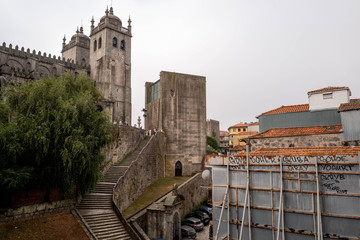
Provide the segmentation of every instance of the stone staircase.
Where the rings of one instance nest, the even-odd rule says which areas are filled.
[[[109,169],[105,174],[103,179],[96,186],[93,192],[86,195],[76,207],[77,211],[90,229],[91,232],[100,240],[109,240],[122,239],[126,240],[131,238],[113,209],[112,202],[113,189],[119,178],[123,175],[130,165],[137,157],[150,139],[149,137],[141,141],[138,147],[126,158],[120,163],[115,164],[109,168]]]

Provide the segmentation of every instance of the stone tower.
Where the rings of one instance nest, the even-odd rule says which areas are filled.
[[[66,59],[74,60],[74,62],[83,65],[81,66],[85,66],[89,65],[89,61],[90,39],[88,36],[83,33],[83,27],[81,27],[79,32],[79,29],[76,30],[76,34],[72,36],[70,41],[67,45],[65,35],[63,39],[62,57]]]
[[[95,80],[97,86],[103,93],[105,100],[105,108],[110,109],[111,119],[117,121],[127,122],[131,124],[131,36],[131,21],[129,17],[127,29],[122,26],[122,21],[113,13],[113,9],[111,6],[110,11],[107,8],[105,12],[106,15],[101,18],[97,26],[94,26],[94,18],[91,22],[90,45],[89,65],[90,64],[90,77]]]
[[[65,43],[66,39],[64,38],[62,54],[63,58],[72,60],[76,63],[86,66],[90,65],[90,77],[94,80],[97,87],[103,94],[104,100],[102,103],[102,107],[109,110],[110,114],[110,121],[125,122],[131,124],[131,36],[131,21],[129,17],[127,28],[123,27],[121,19],[114,15],[112,6],[110,10],[106,9],[105,14],[100,20],[97,26],[94,26],[94,19],[91,20],[90,38],[83,33],[82,27],[72,36],[71,41],[67,44]]]

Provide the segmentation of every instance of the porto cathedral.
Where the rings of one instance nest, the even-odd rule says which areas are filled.
[[[52,75],[57,76],[66,71],[75,75],[79,73],[86,73],[95,83],[97,87],[102,93],[104,97],[101,107],[108,110],[110,114],[110,121],[124,122],[131,123],[131,22],[129,18],[127,27],[124,27],[121,19],[114,15],[113,7],[106,9],[105,14],[96,26],[93,18],[91,22],[90,36],[84,35],[82,27],[76,31],[67,44],[64,36],[62,48],[62,58],[49,55],[40,52],[26,50],[15,45],[15,49],[10,43],[7,47],[5,42],[0,47],[0,76],[2,84],[20,84],[28,81],[35,80],[43,76]]]

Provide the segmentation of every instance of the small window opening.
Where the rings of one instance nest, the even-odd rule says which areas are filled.
[[[94,51],[96,51],[97,47],[97,41],[95,39],[94,44]]]
[[[115,36],[113,39],[113,47],[117,47],[117,38]]]
[[[324,93],[323,95],[323,99],[332,99],[333,98],[333,94],[331,93]]]
[[[125,48],[125,41],[123,39],[121,42],[120,48],[124,50]]]
[[[100,49],[102,45],[102,38],[100,36],[98,44],[98,48]]]

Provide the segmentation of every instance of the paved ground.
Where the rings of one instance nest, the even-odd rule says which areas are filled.
[[[197,235],[196,240],[208,240],[209,238],[209,228],[210,224],[206,226],[205,226],[203,230],[201,232],[197,232]]]

